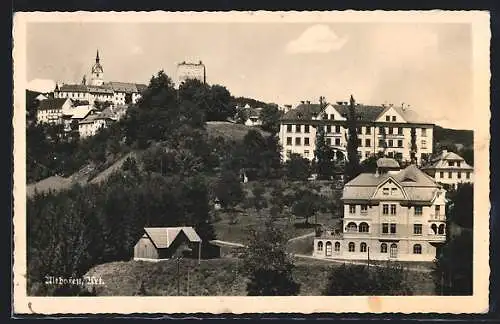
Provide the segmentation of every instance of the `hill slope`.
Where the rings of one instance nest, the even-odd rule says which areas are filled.
[[[464,147],[471,148],[473,147],[473,130],[461,130],[446,128],[441,127],[436,125],[434,128],[434,139],[435,143],[439,144],[444,145],[462,144]]]

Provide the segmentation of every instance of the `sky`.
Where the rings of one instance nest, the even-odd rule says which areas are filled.
[[[28,23],[27,32],[27,81],[35,83],[51,82],[80,83],[84,74],[88,77],[98,48],[105,80],[144,83],[162,69],[175,80],[176,64],[183,61],[202,61],[206,65],[207,83],[225,85],[234,96],[243,96],[274,103],[296,105],[302,100],[318,101],[322,95],[330,102],[348,101],[351,93],[357,102],[371,105],[392,104],[400,106],[404,104],[438,125],[460,129],[473,129],[473,125],[466,117],[472,109],[473,84],[472,55],[472,32],[470,24],[445,23],[203,23]]]

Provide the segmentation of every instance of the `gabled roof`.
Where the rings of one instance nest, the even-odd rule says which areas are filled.
[[[201,242],[201,239],[196,232],[193,227],[149,227],[144,229],[148,236],[150,237],[154,244],[158,249],[165,248],[169,248],[170,246],[182,231],[186,236],[190,242]]]
[[[415,165],[411,165],[406,168],[396,173],[387,174],[382,174],[362,173],[345,185],[342,198],[345,200],[369,200],[375,193],[379,185],[391,178],[401,187],[410,201],[430,202],[434,197],[437,191],[440,190],[440,186],[429,176],[420,170]]]
[[[62,108],[65,103],[65,102],[69,100],[68,98],[50,98],[40,102],[40,104],[38,110],[55,110],[62,109]]]
[[[88,92],[95,93],[100,93],[113,94],[113,89],[110,87],[105,85],[99,86],[95,86],[89,85],[88,87],[87,85],[88,91]]]
[[[420,118],[420,116],[414,111],[407,109],[403,110],[401,107],[391,106],[386,107],[382,106],[363,105],[357,104],[355,107],[355,113],[357,120],[368,122],[374,122],[386,111],[392,108],[396,110],[407,122],[416,123],[428,123]],[[309,120],[321,113],[322,110],[319,104],[311,104],[303,103],[285,113],[282,120]],[[338,111],[342,116],[347,118],[349,114],[349,104],[337,105],[330,105]]]
[[[135,83],[121,82],[119,82],[112,81],[107,83],[107,85],[113,90],[117,92],[121,92],[134,93],[139,92]]]
[[[59,88],[59,92],[88,92],[88,89],[86,85],[80,84],[64,84]]]
[[[429,164],[423,167],[424,170],[435,169],[456,169],[473,170],[473,167],[466,163],[464,159],[456,153],[444,150],[432,158]],[[449,161],[460,162],[460,166],[455,165],[453,166],[449,166]]]
[[[71,118],[76,119],[82,119],[86,117],[94,108],[90,105],[80,105],[82,106],[77,106],[65,112],[66,115],[71,116]]]

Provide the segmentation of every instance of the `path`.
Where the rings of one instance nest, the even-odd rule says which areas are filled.
[[[310,232],[312,233],[309,233],[299,236],[289,239],[288,242],[292,242],[293,241],[298,240],[309,237],[314,236],[315,236],[315,232]]]

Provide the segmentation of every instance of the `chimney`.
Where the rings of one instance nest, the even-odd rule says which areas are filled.
[[[302,104],[306,103],[302,100],[301,102],[300,100],[301,104]]]
[[[308,101],[306,101],[307,104],[311,104],[310,103],[309,99]]]

